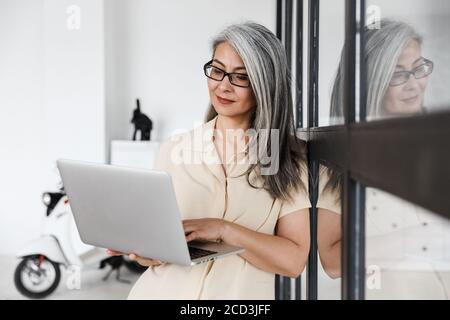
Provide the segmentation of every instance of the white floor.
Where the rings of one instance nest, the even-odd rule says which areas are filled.
[[[366,290],[366,299],[449,299],[450,285],[450,272],[403,271],[386,271],[381,273],[379,285]],[[83,299],[87,300],[102,299],[106,300],[113,299],[126,299],[133,284],[140,275],[129,271],[124,267],[121,268],[121,278],[131,281],[129,284],[118,282],[115,277],[115,273],[111,274],[108,280],[104,281],[102,279],[109,269],[96,269],[96,265],[81,272],[81,284],[79,290],[70,290],[67,285],[68,281],[68,275],[62,271],[63,276],[60,285],[48,299]],[[0,255],[0,300],[21,299],[27,299],[16,290],[13,279],[15,269],[19,261],[16,257]],[[318,285],[319,299],[340,299],[340,279],[333,280],[327,277],[325,273],[319,270],[319,281]],[[307,280],[303,277],[303,286]],[[374,284],[368,282],[369,286]]]
[[[76,299],[83,299],[87,300],[100,299],[126,299],[133,283],[138,279],[139,275],[129,271],[124,267],[121,268],[121,278],[128,280],[132,283],[128,284],[116,281],[115,273],[111,274],[108,280],[104,281],[102,279],[105,274],[109,271],[109,266],[104,269],[89,268],[81,273],[81,282],[80,289],[74,289],[70,290],[67,285],[69,276],[62,271],[62,276],[60,284],[54,293],[47,298],[50,299]],[[19,260],[14,257],[0,255],[0,300],[21,299],[27,299],[18,292],[14,285],[14,272]]]

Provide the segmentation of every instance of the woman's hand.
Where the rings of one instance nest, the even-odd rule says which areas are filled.
[[[186,236],[187,242],[194,240],[225,241],[225,229],[228,222],[222,219],[208,218],[203,219],[191,219],[183,221],[183,226]]]
[[[147,267],[162,265],[163,263],[162,261],[154,259],[150,259],[141,257],[133,253],[127,255],[130,260],[138,262],[141,265]],[[117,251],[109,249],[107,249],[107,254],[113,256],[117,256],[126,255],[128,254]]]

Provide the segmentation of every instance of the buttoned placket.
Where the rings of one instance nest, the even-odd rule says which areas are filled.
[[[201,150],[202,148],[202,162],[208,167],[211,172],[219,181],[224,187],[224,202],[222,214],[222,219],[225,219],[228,207],[228,191],[230,180],[234,178],[233,174],[237,166],[239,161],[241,161],[243,156],[246,157],[248,152],[248,148],[239,151],[235,154],[223,165],[219,154],[214,142],[214,138],[213,134],[217,118],[211,122],[211,127],[206,127],[207,133],[204,138],[203,136]],[[201,285],[197,297],[200,298],[203,292],[203,286],[214,264],[214,260],[211,260],[206,267],[204,274],[202,278]],[[235,176],[237,176],[243,172],[241,172]]]

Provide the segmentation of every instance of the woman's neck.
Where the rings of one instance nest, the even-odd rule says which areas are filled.
[[[216,121],[214,137],[215,144],[224,163],[226,163],[229,156],[236,153],[241,150],[243,150],[248,142],[249,138],[248,139],[247,131],[250,127],[250,118],[248,117],[231,118],[218,115],[217,121]]]
[[[223,137],[227,137],[226,133],[229,132],[228,133],[232,132],[236,135],[236,132],[240,131],[244,134],[250,127],[250,120],[249,116],[246,115],[241,117],[229,117],[218,115],[218,116],[215,129],[220,131]]]

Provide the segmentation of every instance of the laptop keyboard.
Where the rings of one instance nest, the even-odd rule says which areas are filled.
[[[218,252],[202,249],[188,246],[189,251],[191,259],[194,259],[217,253]]]

